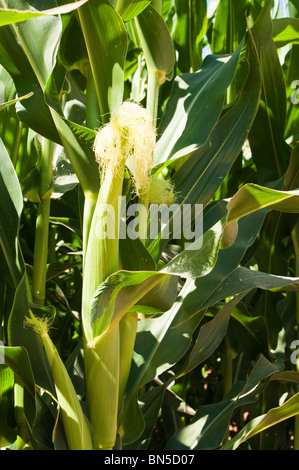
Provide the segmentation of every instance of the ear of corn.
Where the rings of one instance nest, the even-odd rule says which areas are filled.
[[[113,325],[99,342],[93,343],[93,335],[90,315],[91,301],[100,284],[110,275],[118,270],[119,254],[119,224],[120,210],[119,203],[122,190],[125,166],[128,167],[133,177],[136,194],[140,197],[147,196],[150,186],[150,172],[152,165],[152,158],[156,137],[150,113],[135,103],[125,101],[113,116],[110,122],[100,129],[95,139],[94,150],[102,182],[92,220],[89,224],[88,239],[85,243],[82,313],[85,347],[86,382],[89,414],[92,425],[95,449],[113,449],[117,435],[118,423],[130,368],[137,326],[137,315],[130,314],[119,323]]]
[[[30,318],[27,318],[27,324],[32,326],[40,337],[46,353],[54,380],[57,397],[58,402],[69,450],[93,450],[93,444],[88,422],[84,414],[75,390],[69,375],[59,355],[57,350],[49,336],[48,331],[49,327],[49,323],[47,319],[40,319],[31,314]]]

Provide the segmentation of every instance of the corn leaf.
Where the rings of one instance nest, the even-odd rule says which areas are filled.
[[[123,19],[125,22],[129,21],[140,14],[149,4],[151,0],[120,0],[117,2],[116,9],[117,11]]]
[[[137,424],[140,420],[136,398],[136,394],[140,387],[166,371],[184,356],[190,345],[193,333],[199,325],[205,313],[205,309],[223,298],[221,290],[221,279],[225,279],[238,265],[248,247],[253,243],[265,216],[263,213],[255,213],[240,221],[240,230],[233,249],[220,250],[216,264],[210,273],[196,280],[187,279],[176,300],[172,307],[158,319],[145,319],[139,323],[131,372],[127,389],[125,412],[127,419],[128,432],[133,432],[132,413],[135,408],[137,422],[134,436],[135,439],[140,436],[140,428]],[[209,220],[211,227],[220,214],[216,205],[212,211]],[[235,278],[234,283],[228,283],[234,291],[234,295],[238,293],[238,284]],[[132,434],[124,437],[124,441],[133,439]],[[214,294],[214,299],[208,300]],[[224,214],[221,209],[220,217]]]
[[[190,2],[186,2],[183,0],[176,0],[176,15],[177,19],[173,37],[174,44],[178,54],[178,66],[181,72],[185,73],[191,70],[194,71],[198,70],[202,60],[202,53],[203,41],[206,34],[208,25],[207,16],[207,4],[206,0],[193,0]]]
[[[173,45],[169,31],[163,19],[152,5],[150,5],[140,13],[136,19],[137,29],[141,45],[143,50],[149,73],[159,73],[161,82],[165,80],[166,75],[172,71],[174,64],[174,52]]]
[[[165,275],[158,272],[132,272],[120,271],[108,277],[106,281],[99,286],[91,302],[91,322],[93,326],[93,337],[97,338],[104,334],[112,325],[120,321],[124,314],[135,305],[141,297],[142,297],[160,281]]]
[[[267,1],[252,29],[252,33],[257,47],[262,74],[262,89],[261,100],[258,112],[250,130],[249,136],[249,140],[252,153],[252,157],[257,169],[259,184],[264,184],[282,177],[287,168],[290,154],[290,150],[284,139],[284,135],[286,115],[286,93],[284,76],[278,55],[277,50],[272,37],[272,22],[270,14],[271,6],[271,1]],[[262,160],[259,155],[263,155]]]
[[[21,7],[25,5],[20,4],[17,6],[22,8],[18,9],[9,9],[14,5],[11,1],[7,0],[1,0],[1,4],[5,8],[0,8],[0,26],[3,26],[17,23],[41,16],[52,16],[67,13],[76,9],[82,5],[88,0],[79,0],[75,3],[66,4],[59,7],[53,8],[46,10],[41,11],[27,10]]]
[[[191,423],[175,433],[168,443],[167,448],[182,450],[190,449],[195,450],[209,450],[214,449],[220,446],[225,435],[229,422],[234,411],[240,406],[255,402],[266,386],[265,379],[269,378],[278,371],[277,367],[261,355],[253,369],[246,383],[237,384],[230,392],[223,401],[210,405],[199,407],[196,415],[192,418]]]
[[[242,443],[246,441],[252,437],[273,426],[277,424],[298,414],[299,398],[299,393],[297,393],[290,398],[284,403],[280,406],[271,409],[266,413],[258,417],[253,419],[246,425],[243,428],[228,444],[222,446],[221,450],[234,450],[238,448]]]
[[[0,55],[0,62],[12,77],[16,89],[19,96],[23,96],[33,92],[31,97],[18,103],[17,108],[17,114],[20,120],[37,132],[58,143],[61,143],[48,107],[45,103],[42,86],[44,86],[53,66],[53,59],[54,51],[58,41],[60,32],[59,19],[55,17],[39,17],[18,24],[17,33],[14,26],[5,26],[0,28],[0,38],[1,42]],[[14,0],[13,6],[18,7],[20,3],[18,0]],[[39,41],[34,40],[38,35]],[[20,2],[24,5],[26,2]]]
[[[206,143],[196,151],[191,154],[175,173],[173,178],[176,190],[179,195],[177,203],[182,204],[195,204],[199,203],[206,205],[211,199],[222,182],[224,176],[229,170],[240,153],[249,128],[257,112],[260,94],[261,77],[256,50],[253,44],[251,36],[249,36],[247,47],[246,69],[247,73],[247,79],[235,103],[215,125]],[[154,258],[158,257],[163,245],[163,241],[160,236],[154,240],[150,240],[146,246]],[[158,173],[161,167],[157,166]]]
[[[1,160],[0,173],[0,246],[10,273],[10,277],[15,287],[18,285],[24,272],[24,266],[22,256],[18,243],[18,237],[20,218],[23,207],[23,198],[19,182],[10,158],[1,139],[0,139],[0,156]]]
[[[226,0],[220,0],[218,7],[217,6],[215,21],[212,33],[212,42],[211,46],[213,53],[217,54],[230,53],[236,49],[246,30],[246,12],[250,2],[247,0],[240,0],[236,3]]]
[[[0,111],[1,111],[7,107],[17,103],[18,102],[24,99],[30,98],[33,94],[32,92],[21,97],[11,100],[7,102],[3,103],[0,104]]]
[[[124,70],[128,39],[125,26],[120,16],[108,0],[90,0],[78,10],[79,17],[90,61],[91,68],[95,85],[102,122],[108,121],[111,113],[119,107],[123,99],[124,81]]]
[[[299,213],[299,190],[285,191],[280,191],[253,184],[245,184],[231,199],[227,207],[228,214],[227,217],[227,224],[224,230],[223,243],[226,247],[234,241],[238,228],[237,222],[240,218],[253,212],[265,208],[290,213]]]
[[[299,43],[299,18],[280,18],[278,19],[274,19],[272,24],[273,26],[272,31],[273,39],[277,48],[283,47],[288,44],[292,43],[297,44]]]
[[[25,348],[17,346],[13,347],[5,346],[0,346],[0,356],[9,370],[13,372],[16,380],[24,389],[25,396],[24,411],[28,428],[31,435],[31,442],[36,450],[49,450],[52,446],[52,430],[55,425],[55,417],[52,410],[48,406],[46,400],[43,400],[36,391],[36,384],[29,355]],[[62,436],[60,437],[61,445],[64,445]]]
[[[6,151],[2,142],[0,142],[1,162],[0,177],[1,181],[0,190],[1,194],[0,203],[0,235],[1,255],[4,259],[1,269],[8,287],[12,292],[12,301],[7,330],[9,346],[23,346],[27,348],[30,353],[30,357],[36,378],[39,384],[51,388],[51,378],[49,374],[49,368],[39,341],[33,331],[23,328],[24,320],[29,311],[29,307],[27,294],[25,266],[23,256],[19,244],[19,229],[21,213],[23,208],[23,198],[19,182],[11,161]]]
[[[107,331],[111,324],[120,321],[123,315],[139,302],[151,290],[162,280],[169,275],[193,278],[203,276],[212,270],[216,262],[222,233],[222,224],[218,223],[204,234],[201,248],[197,249],[186,249],[175,257],[164,267],[160,271],[118,272],[108,277],[106,281],[100,285],[92,300],[91,313],[91,322],[93,325],[93,333],[94,337],[98,337]],[[194,246],[198,243],[194,241]],[[135,285],[134,289],[130,288]]]
[[[235,53],[226,57],[210,55],[204,60],[201,68],[198,72],[191,74],[182,74],[175,78],[171,95],[163,118],[158,130],[159,139],[154,153],[154,164],[160,164],[169,160],[185,155],[201,147],[206,141],[221,114],[227,89],[234,77],[244,42],[242,41]]]
[[[185,369],[185,373],[187,373],[209,358],[219,345],[223,339],[226,333],[232,310],[242,299],[247,294],[244,292],[235,297],[222,307],[213,319],[202,326],[196,339],[194,346],[190,355],[188,363]]]
[[[0,443],[1,447],[7,446],[13,443],[17,436],[17,430],[9,424],[9,420],[12,418],[11,413],[11,402],[13,401],[14,389],[14,375],[11,369],[3,366],[3,361],[1,361],[0,374]],[[0,356],[1,358],[1,351]]]

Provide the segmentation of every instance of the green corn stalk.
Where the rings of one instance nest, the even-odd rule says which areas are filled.
[[[85,352],[86,387],[89,413],[94,435],[95,448],[112,449],[116,436],[116,430],[118,399],[119,367],[119,344],[118,325],[116,325],[102,341],[97,344],[95,348],[88,346],[93,339],[92,328],[90,320],[90,303],[97,288],[106,278],[110,274],[118,270],[118,235],[113,239],[102,236],[105,222],[105,204],[110,204],[118,214],[118,196],[121,196],[122,188],[122,177],[117,171],[115,174],[109,173],[104,180],[99,193],[90,228],[84,263],[82,306],[82,312]],[[114,220],[114,227],[117,234],[118,221]]]
[[[46,279],[46,272],[48,253],[49,219],[50,213],[52,186],[52,167],[53,151],[54,143],[44,138],[43,140],[41,152],[41,165],[40,202],[37,208],[36,233],[35,237],[33,270],[32,283],[32,298],[35,303],[42,306],[45,301]]]
[[[128,166],[133,176],[136,193],[147,208],[154,196],[153,191],[160,199],[162,194],[169,196],[171,186],[162,180],[151,182],[150,173],[156,136],[151,113],[137,104],[125,102],[113,116],[110,123],[101,128],[97,135],[94,147],[102,180],[94,212],[88,213],[84,219],[89,228],[84,232],[90,234],[85,242],[82,303],[82,316],[85,352],[86,385],[89,414],[93,432],[95,449],[113,449],[119,431],[121,436],[121,420],[126,387],[129,376],[138,322],[137,312],[129,312],[117,322],[113,322],[105,333],[94,338],[90,312],[93,298],[98,288],[107,277],[119,270],[119,227],[122,208],[122,193],[125,167]],[[141,237],[145,239],[147,222],[146,217],[140,223]]]
[[[155,140],[155,132],[150,114],[134,103],[124,103],[109,123],[99,131],[95,144],[95,153],[99,164],[102,181],[94,212],[90,214],[92,221],[87,215],[84,221],[91,228],[85,233],[89,233],[88,240],[83,242],[85,246],[82,303],[82,315],[84,338],[87,399],[90,419],[93,431],[95,449],[112,449],[116,441],[118,426],[118,416],[121,409],[125,388],[129,373],[137,324],[135,315],[134,328],[120,338],[119,323],[114,324],[103,337],[94,340],[90,314],[91,302],[96,291],[102,282],[119,269],[119,226],[121,211],[121,202],[125,165],[129,163],[134,176],[137,192],[149,187],[149,172]]]

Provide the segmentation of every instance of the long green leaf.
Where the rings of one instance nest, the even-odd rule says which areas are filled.
[[[183,0],[176,0],[176,23],[173,38],[176,49],[178,53],[178,66],[181,72],[185,73],[198,70],[202,60],[202,55],[203,41],[206,34],[208,25],[207,16],[207,4],[206,0],[192,0],[190,3]]]
[[[139,323],[135,346],[135,352],[127,390],[126,407],[126,413],[130,428],[134,425],[130,422],[133,409],[137,415],[137,407],[136,395],[140,387],[166,371],[173,365],[182,358],[190,346],[193,334],[203,317],[205,311],[204,302],[208,307],[214,304],[208,301],[213,292],[217,295],[221,278],[225,279],[238,265],[246,250],[254,241],[265,215],[255,213],[248,218],[242,219],[239,233],[233,249],[220,250],[216,264],[209,274],[195,280],[187,279],[173,306],[158,319],[145,319]],[[222,217],[224,211],[216,211],[216,216],[212,214],[210,224],[212,227],[216,220]],[[236,285],[233,296],[237,293],[238,284],[230,284],[232,288]],[[136,439],[139,435],[140,427],[136,425]],[[222,299],[221,292],[219,297],[214,301],[216,302]]]
[[[17,434],[17,429],[13,426],[13,422],[11,414],[11,405],[13,401],[14,389],[14,377],[13,373],[9,368],[4,366],[1,360],[0,375],[0,447],[4,447],[9,445],[15,441]],[[10,424],[9,421],[12,421]]]
[[[236,103],[228,110],[215,126],[208,139],[205,145],[191,155],[175,174],[173,178],[178,195],[178,202],[181,204],[196,204],[200,203],[206,205],[214,195],[235,160],[239,155],[258,107],[260,92],[261,79],[259,66],[254,45],[253,45],[251,36],[249,36],[247,47],[247,54],[246,65],[250,67],[245,84]],[[163,244],[159,237],[155,240],[150,240],[147,245],[148,249],[154,258],[160,251]]]
[[[279,370],[276,366],[261,356],[255,365],[247,381],[243,386],[237,385],[222,402],[210,405],[199,407],[199,408],[191,423],[175,433],[168,443],[167,448],[183,450],[187,449],[200,450],[208,450],[217,449],[221,444],[226,432],[228,424],[235,409],[242,405],[255,402],[265,386],[264,380]]]
[[[100,119],[104,122],[108,121],[110,117],[110,113],[115,111],[120,105],[123,99],[124,81],[124,70],[128,39],[125,26],[120,16],[108,0],[90,0],[78,10],[79,17],[88,53],[99,105],[101,115]]]
[[[53,66],[54,51],[58,41],[60,32],[60,20],[52,16],[44,17],[33,18],[27,22],[18,23],[18,26],[5,26],[0,28],[0,39],[1,43],[0,52],[0,62],[10,75],[14,82],[16,90],[19,96],[23,96],[33,92],[31,97],[18,103],[16,107],[18,117],[21,121],[40,134],[60,144],[60,139],[54,124],[48,107],[45,103],[42,86],[44,86]],[[13,0],[13,6],[19,6],[18,0]],[[35,41],[38,35],[40,41]]]
[[[174,50],[170,34],[166,24],[162,18],[153,6],[150,5],[142,11],[135,20],[136,22],[139,38],[142,46],[149,73],[158,73],[161,84],[165,79],[167,74],[171,72],[174,65]]]
[[[246,292],[244,292],[234,298],[224,306],[220,310],[213,319],[201,327],[195,343],[189,358],[188,364],[184,372],[187,373],[205,361],[214,352],[221,342],[226,333],[231,314],[231,310],[239,303],[246,294]]]
[[[233,2],[229,0],[220,0],[216,11],[216,15],[212,31],[212,42],[211,46],[213,53],[218,54],[229,53],[233,52],[246,32],[246,12],[250,2],[247,0],[240,0],[237,2]]]
[[[11,278],[15,287],[17,286],[24,272],[24,264],[18,243],[18,237],[20,218],[23,207],[23,198],[19,182],[12,163],[1,139],[0,142],[0,156],[1,160],[0,173],[0,246],[10,273]]]
[[[0,354],[7,367],[13,372],[18,383],[23,386],[26,397],[24,404],[24,412],[28,428],[30,432],[30,442],[34,450],[48,450],[52,448],[52,430],[55,424],[55,418],[44,400],[36,392],[36,383],[28,353],[24,347],[15,346],[15,347],[0,346]],[[13,404],[13,401],[10,401],[10,408]]]
[[[149,4],[151,0],[118,0],[117,2],[116,9],[117,11],[123,19],[125,21],[129,21],[140,14]]]
[[[281,177],[287,169],[290,151],[284,139],[284,135],[286,114],[286,90],[283,72],[275,45],[272,38],[272,22],[270,14],[271,5],[271,1],[267,1],[252,29],[252,32],[257,49],[261,66],[262,76],[262,92],[259,110],[250,132],[249,137],[250,146],[252,151],[252,157],[257,169],[259,184],[264,184],[268,182],[273,181]],[[263,154],[263,158],[259,157]]]
[[[40,343],[36,335],[32,330],[24,328],[24,321],[29,311],[29,306],[27,292],[27,283],[24,260],[19,244],[19,231],[20,219],[23,208],[23,198],[19,182],[11,161],[2,143],[0,141],[1,160],[0,177],[1,181],[0,220],[0,239],[2,254],[5,260],[3,270],[7,265],[10,276],[5,278],[6,283],[12,290],[13,301],[7,323],[7,328],[8,344],[11,346],[23,346],[27,348],[32,362],[32,366],[38,383],[51,389],[51,378],[49,374],[48,364],[46,360]]]
[[[75,3],[66,4],[59,7],[41,11],[33,10],[26,10],[21,7],[25,5],[21,5],[20,3],[21,9],[9,9],[14,6],[9,0],[1,0],[1,4],[7,9],[0,8],[0,26],[3,26],[17,23],[41,16],[52,16],[67,13],[76,9],[82,5],[88,0],[80,0]]]
[[[279,48],[291,43],[298,44],[299,42],[299,18],[281,18],[273,20],[273,27],[272,29],[273,39],[277,48]]]
[[[298,414],[299,398],[299,393],[297,393],[283,404],[275,408],[270,409],[267,413],[251,420],[228,444],[222,446],[221,450],[234,450],[238,448],[242,443],[261,432],[277,424]]]
[[[197,241],[194,242],[194,250],[192,245],[172,259],[167,265],[158,271],[120,271],[108,277],[105,282],[100,285],[92,301],[91,314],[91,322],[93,325],[94,337],[98,337],[107,331],[111,323],[118,322],[126,312],[130,310],[141,299],[162,280],[166,277],[171,276],[180,276],[186,278],[195,278],[204,276],[213,269],[217,259],[222,233],[222,225],[219,221],[215,226],[210,229],[203,235],[202,246],[196,250]],[[131,286],[135,286],[134,290]]]
[[[201,147],[206,141],[221,113],[227,89],[234,77],[244,42],[241,43],[235,53],[230,56],[217,56],[209,55],[204,61],[199,71],[193,74],[183,74],[175,78],[172,92],[158,132],[160,136],[154,154],[154,163],[160,164],[169,160],[185,155]]]
[[[234,241],[238,228],[237,222],[240,218],[256,211],[264,208],[291,213],[299,213],[299,190],[285,191],[280,191],[254,184],[245,184],[231,199],[227,207],[228,214],[227,217],[227,224],[224,230],[223,243],[227,246]]]

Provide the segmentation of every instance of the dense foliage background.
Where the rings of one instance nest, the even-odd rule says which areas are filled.
[[[93,0],[69,3],[62,0],[0,0],[0,332],[1,346],[0,367],[0,442],[2,447],[43,449],[66,448],[48,367],[33,330],[24,327],[24,319],[30,310],[54,318],[50,335],[71,376],[85,411],[85,398],[81,314],[82,288],[83,214],[87,195],[97,194],[100,182],[92,148],[96,132],[123,100],[133,99],[154,112],[157,136],[153,173],[173,179],[179,204],[204,204],[204,234],[221,222],[222,245],[216,236],[212,250],[205,239],[202,251],[185,253],[180,241],[150,240],[143,246],[128,240],[120,241],[121,267],[130,271],[149,271],[168,266],[169,278],[143,301],[144,309],[140,315],[131,372],[126,392],[123,449],[299,449],[299,405],[297,360],[299,313],[299,224],[299,0],[272,1],[254,0],[129,0]],[[128,174],[124,190],[130,204],[130,180]],[[170,263],[181,252],[180,263]]]

